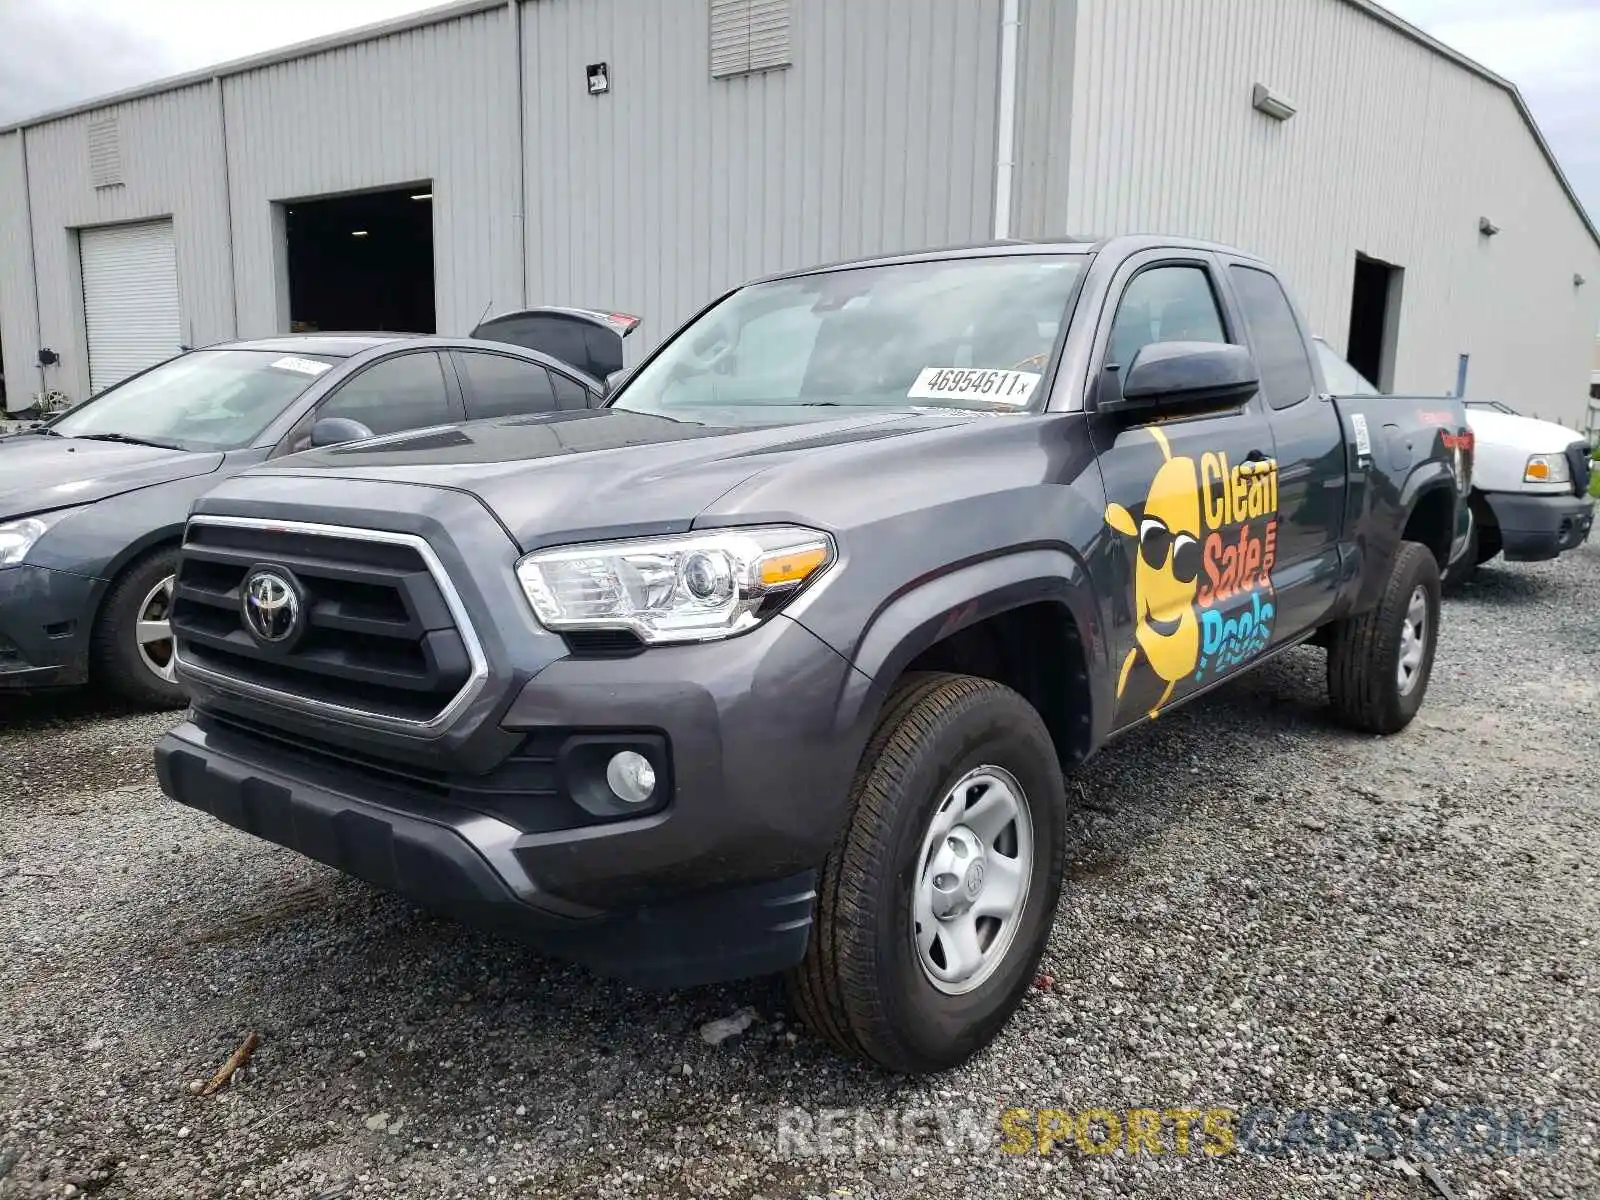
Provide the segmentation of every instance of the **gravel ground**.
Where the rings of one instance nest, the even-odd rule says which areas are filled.
[[[1070,879],[1039,987],[995,1046],[964,1068],[924,1083],[895,1081],[835,1058],[785,1019],[779,988],[768,980],[655,997],[458,927],[162,800],[148,749],[170,718],[115,714],[87,699],[0,703],[0,1196],[758,1196],[940,1197],[1039,1194],[1217,1197],[1600,1196],[1600,811],[1592,797],[1600,761],[1600,547],[1589,546],[1552,564],[1490,567],[1451,603],[1427,706],[1407,733],[1387,741],[1341,733],[1324,716],[1321,652],[1304,650],[1112,747],[1081,773]],[[1087,1154],[1070,1136],[1048,1156],[1003,1152],[998,1116],[1004,1108],[1380,1110],[1402,1131],[1430,1106],[1491,1111],[1465,1117],[1464,1133],[1556,1113],[1558,1145],[1513,1156],[1467,1151],[1435,1136],[1434,1182],[1389,1160],[1307,1143],[1281,1154],[1239,1135],[1234,1154],[1178,1153],[1168,1126],[1162,1154]],[[250,1064],[216,1097],[192,1095],[252,1030],[262,1039]],[[701,1027],[747,1010],[756,1020],[714,1047]]]

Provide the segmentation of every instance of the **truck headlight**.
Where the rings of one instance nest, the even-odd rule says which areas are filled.
[[[629,630],[647,644],[708,641],[738,634],[760,623],[769,604],[786,597],[824,573],[835,559],[835,546],[829,534],[793,525],[720,530],[656,539],[631,539],[536,551],[517,562],[516,574],[539,622],[552,631],[595,629]]]
[[[1524,482],[1565,483],[1570,482],[1570,469],[1567,460],[1563,454],[1536,454],[1529,457],[1525,470]]]

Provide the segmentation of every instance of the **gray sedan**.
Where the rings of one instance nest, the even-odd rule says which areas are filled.
[[[318,446],[478,418],[585,408],[598,403],[605,385],[581,371],[535,350],[482,340],[380,335],[308,335],[231,343],[185,353],[116,385],[39,428],[0,439],[0,689],[74,685],[95,679],[136,705],[177,706],[185,702],[174,675],[169,615],[177,548],[191,503],[225,477],[267,459]]]

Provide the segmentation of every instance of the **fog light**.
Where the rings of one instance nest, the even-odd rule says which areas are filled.
[[[606,769],[606,778],[611,791],[623,802],[631,804],[642,804],[650,798],[656,784],[656,772],[648,758],[632,750],[624,750],[611,757]]]

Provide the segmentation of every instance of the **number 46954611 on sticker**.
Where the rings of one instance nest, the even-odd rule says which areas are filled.
[[[967,368],[927,367],[921,370],[907,393],[907,397],[913,399],[974,399],[1019,406],[1027,404],[1041,377],[1038,373],[1010,370]]]

